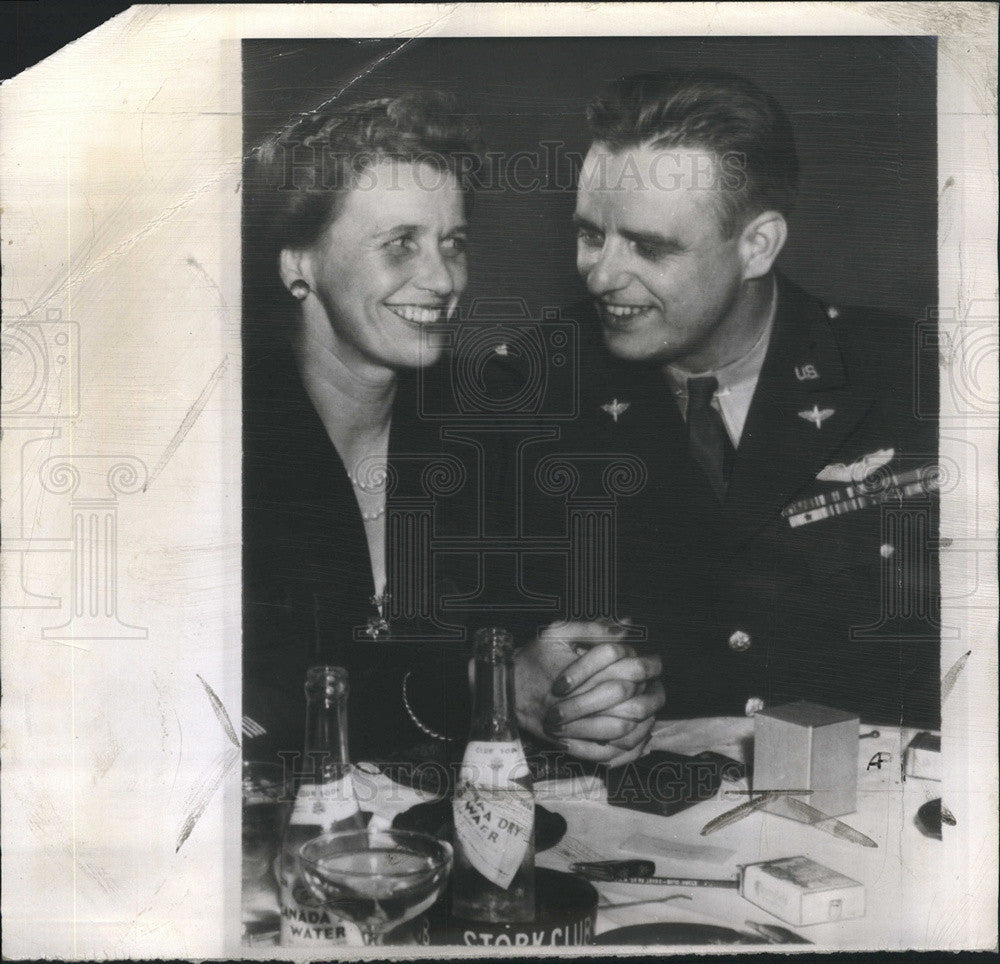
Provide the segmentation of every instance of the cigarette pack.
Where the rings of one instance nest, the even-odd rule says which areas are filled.
[[[864,885],[804,856],[796,856],[746,866],[742,872],[740,892],[745,899],[790,924],[802,926],[863,917],[865,913],[865,890]]]

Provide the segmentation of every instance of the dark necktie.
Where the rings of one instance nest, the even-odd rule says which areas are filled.
[[[711,404],[719,383],[715,377],[707,376],[687,379],[688,404],[687,409],[687,422],[690,448],[693,456],[708,478],[719,501],[723,502],[735,452],[720,413]]]

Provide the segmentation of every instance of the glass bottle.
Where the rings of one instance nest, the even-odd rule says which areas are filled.
[[[304,843],[323,833],[364,828],[356,796],[348,757],[347,724],[348,673],[345,669],[333,666],[314,666],[307,671],[305,685],[307,702],[304,762],[294,802],[283,839],[279,876],[281,912],[280,944],[309,947],[340,946],[362,943],[355,927],[331,916],[309,889],[301,876],[297,854]]]
[[[474,636],[474,693],[471,729],[453,799],[455,833],[452,890],[452,915],[461,919],[492,923],[533,921],[535,916],[534,834],[534,804],[532,783],[516,722],[512,637],[504,628],[479,629]]]

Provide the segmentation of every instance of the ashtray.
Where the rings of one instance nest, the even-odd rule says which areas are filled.
[[[589,882],[575,875],[544,868],[535,868],[536,916],[533,922],[500,924],[457,919],[450,915],[450,893],[446,894],[427,916],[427,926],[422,935],[422,943],[479,947],[562,947],[590,945],[594,940],[598,900],[598,893]]]

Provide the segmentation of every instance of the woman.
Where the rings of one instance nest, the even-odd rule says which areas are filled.
[[[301,750],[305,669],[318,661],[346,665],[351,673],[351,745],[355,757],[383,756],[428,739],[461,742],[468,727],[467,646],[446,645],[454,627],[423,611],[423,631],[391,619],[387,581],[426,585],[438,576],[397,548],[387,553],[387,494],[414,463],[413,453],[447,457],[448,445],[418,410],[428,391],[447,396],[447,381],[414,375],[437,362],[445,347],[445,327],[466,285],[466,199],[462,164],[474,150],[475,130],[448,96],[424,92],[345,106],[333,104],[303,116],[259,152],[262,207],[246,212],[244,236],[252,236],[262,217],[274,231],[271,251],[293,317],[283,333],[245,326],[244,431],[244,713],[268,732],[246,742],[246,753],[257,757]],[[639,658],[599,625],[553,626],[517,653],[518,717],[523,728],[537,736],[555,737],[572,753],[588,759],[622,763],[642,750],[662,699],[658,660]],[[489,454],[485,471],[503,471],[499,453]],[[449,504],[461,516],[461,494]],[[459,450],[448,464],[463,464]]]

